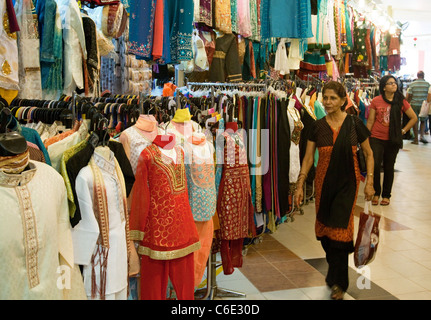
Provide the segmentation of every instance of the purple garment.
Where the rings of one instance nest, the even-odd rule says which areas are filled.
[[[211,27],[213,26],[212,9],[212,0],[200,0],[199,21],[200,22],[206,24],[206,25]]]
[[[19,31],[21,31],[20,30],[16,17],[15,11],[13,5],[12,0],[6,0],[7,10],[9,21],[9,31],[12,33]]]

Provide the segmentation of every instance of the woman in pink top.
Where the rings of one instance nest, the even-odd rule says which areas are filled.
[[[382,78],[379,85],[380,95],[373,99],[370,106],[369,116],[367,122],[367,127],[371,131],[370,144],[373,151],[374,159],[374,184],[375,194],[372,200],[372,205],[377,205],[381,195],[383,197],[379,205],[389,205],[394,177],[394,168],[397,155],[403,144],[402,137],[417,121],[417,116],[399,89],[396,80],[393,76],[389,75]],[[403,128],[401,120],[403,111],[410,118],[409,122]],[[380,182],[380,173],[382,162],[384,172],[383,189]]]

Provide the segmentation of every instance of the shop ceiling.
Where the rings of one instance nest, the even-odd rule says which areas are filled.
[[[389,15],[396,21],[400,21],[406,28],[403,32],[404,37],[412,37],[431,36],[431,0],[373,0],[376,4],[387,10]]]

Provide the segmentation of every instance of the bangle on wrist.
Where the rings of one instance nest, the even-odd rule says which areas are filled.
[[[403,135],[406,133],[406,130],[402,129],[401,131]]]
[[[367,176],[373,176],[373,173],[368,173]]]

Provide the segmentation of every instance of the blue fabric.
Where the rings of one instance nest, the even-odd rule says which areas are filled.
[[[311,24],[311,5],[310,1],[298,0],[262,0],[261,5],[261,30],[262,38],[278,37],[281,38],[308,38],[313,36]]]
[[[129,9],[130,14],[129,19],[129,35],[130,47],[129,52],[146,60],[152,60],[152,50],[153,38],[154,24],[156,0],[141,0],[139,1],[131,1]]]
[[[40,60],[41,70],[42,90],[54,90],[63,91],[63,44],[62,29],[56,27],[55,20],[57,9],[57,3],[53,0],[37,0],[36,5],[36,11],[38,18],[38,24],[40,39]]]
[[[163,50],[162,59],[163,63],[177,63],[181,61],[189,60],[193,59],[192,38],[193,28],[194,6],[193,0],[176,0],[178,1],[164,0],[164,25]]]
[[[18,122],[15,117],[12,117],[10,126],[12,129],[12,131],[16,131],[20,133],[25,139],[27,141],[33,143],[38,146],[38,148],[42,151],[45,158],[45,162],[49,165],[51,165],[51,163],[49,155],[40,137],[39,133],[35,130],[30,128],[24,127],[21,126]]]

